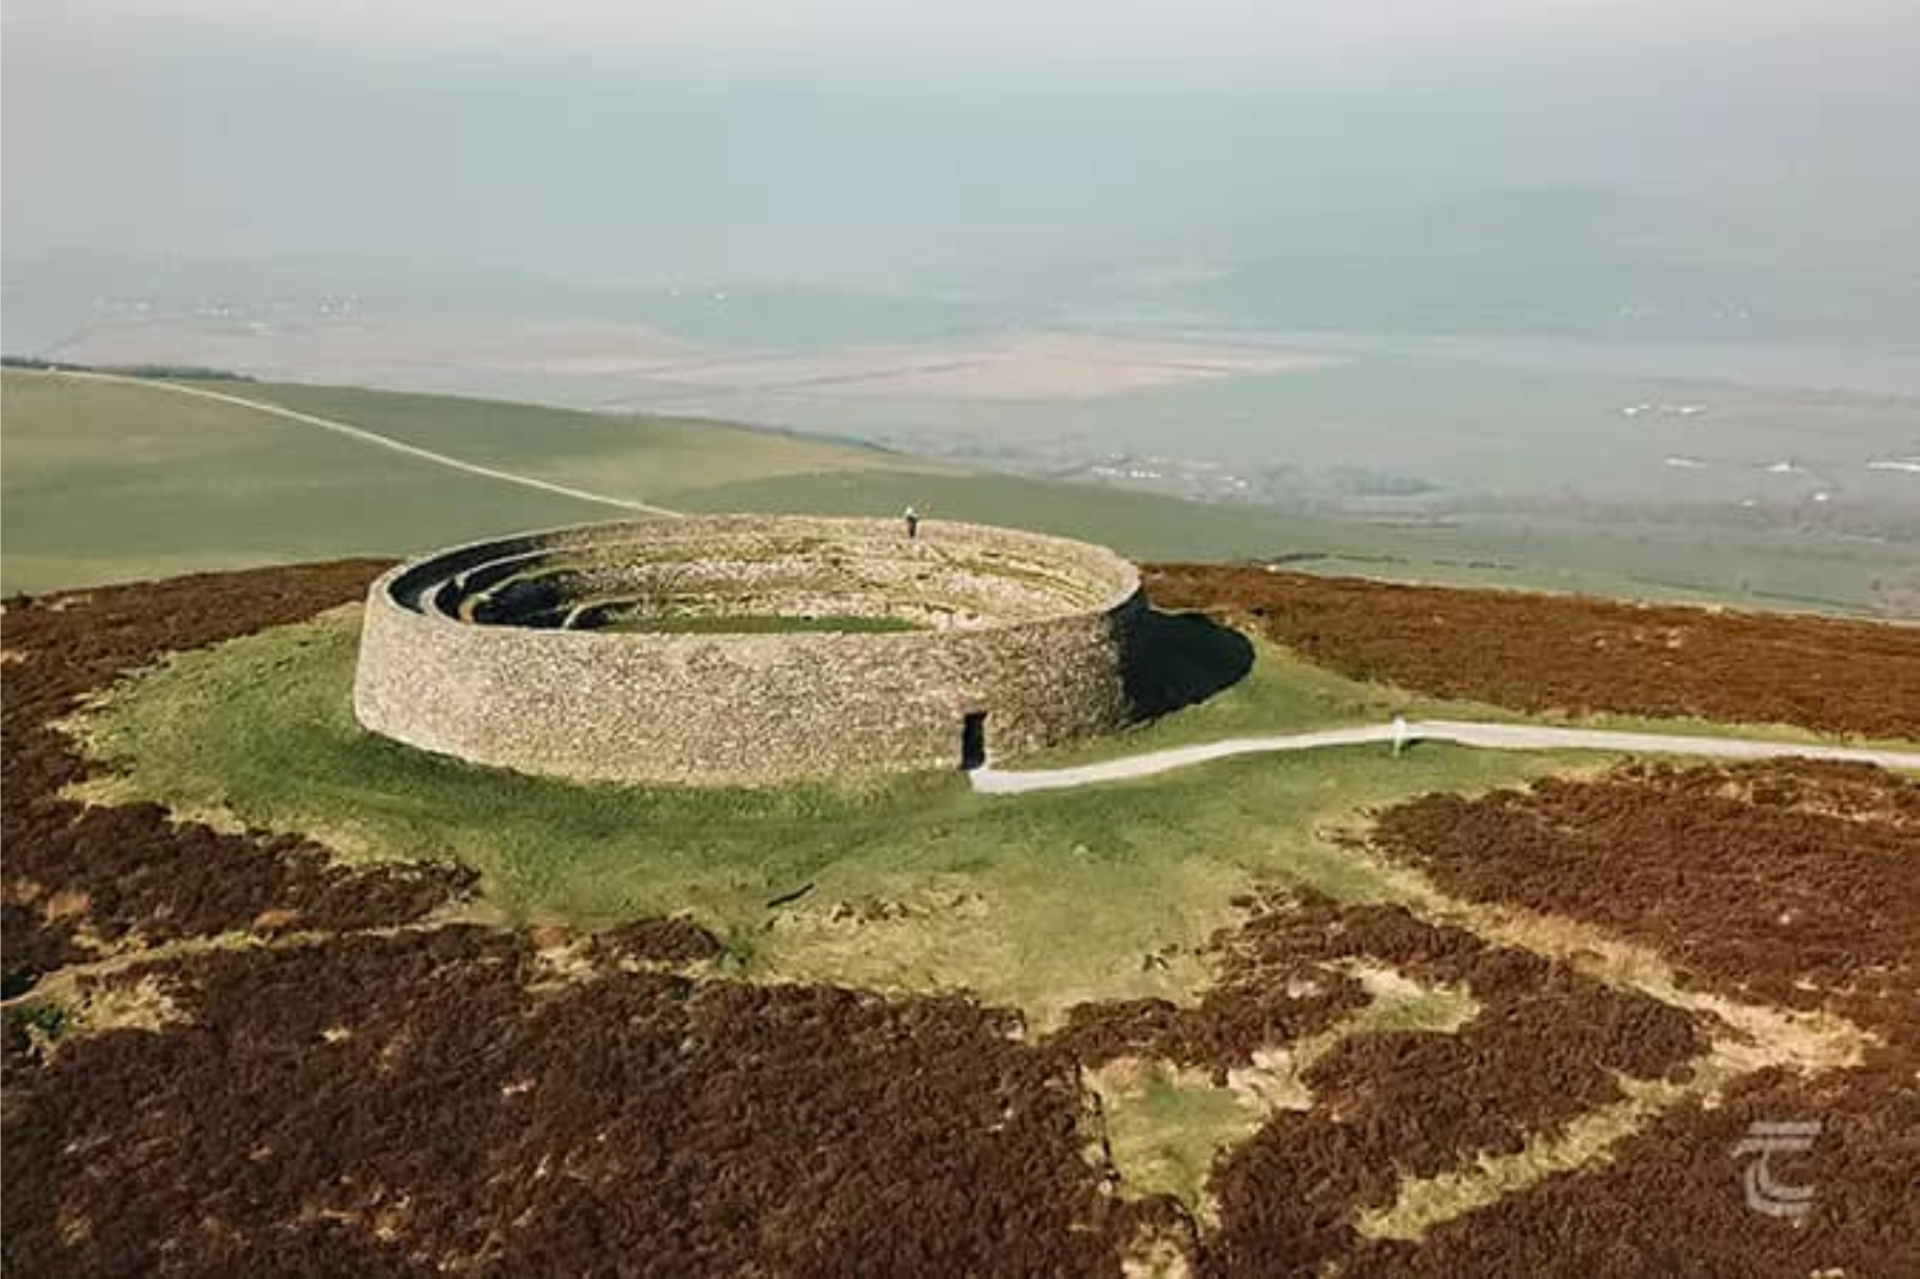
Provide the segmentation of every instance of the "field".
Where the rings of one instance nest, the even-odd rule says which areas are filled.
[[[1427,583],[1584,593],[1625,598],[1742,604],[1750,607],[1903,617],[1916,612],[1914,557],[1904,545],[1867,539],[1801,538],[1788,531],[1748,530],[1715,539],[1682,522],[1669,525],[1567,519],[1550,510],[1469,524],[1368,522],[1301,513],[1299,508],[1182,502],[1129,489],[1001,476],[909,475],[879,470],[858,475],[797,475],[734,483],[674,496],[673,502],[689,510],[891,515],[909,504],[950,517],[1027,527],[1101,542],[1142,560],[1276,560],[1302,571]]]
[[[620,510],[459,472],[249,410],[138,386],[93,383],[9,370],[5,375],[4,589],[38,591],[188,571],[351,554],[401,554],[511,530],[611,518]],[[875,450],[683,420],[582,413],[466,399],[341,389],[242,383],[220,385],[224,393],[351,423],[395,440],[511,473],[689,511],[785,511],[893,516],[913,504],[930,516],[1005,523],[1104,541],[1130,554],[1165,557],[1239,557],[1311,549],[1374,555],[1387,543],[1374,531],[1255,510],[1209,506],[1160,497],[958,471]],[[1597,589],[1628,589],[1624,581],[1577,577]],[[1442,576],[1467,569],[1433,564]]]
[[[4,378],[5,452],[4,484],[5,588],[32,591],[202,569],[360,553],[395,554],[498,533],[613,517],[617,509],[467,474],[290,421],[157,389],[8,371]],[[478,401],[241,384],[223,384],[221,390],[323,416],[338,414],[379,434],[471,461],[631,499],[772,474],[853,469],[877,465],[883,454],[704,424],[565,412]]]
[[[1858,766],[1652,766],[1427,747],[1229,762],[1124,785],[1009,799],[975,795],[950,775],[752,793],[587,789],[481,771],[367,738],[347,711],[357,600],[376,561],[184,579],[9,605],[5,621],[5,1268],[8,1273],[570,1271],[615,1263],[654,1273],[962,1273],[1775,1274],[1911,1272],[1920,1262],[1911,1081],[1920,1064],[1920,782]],[[1681,612],[1637,628],[1604,605],[1535,600],[1530,631],[1486,595],[1407,591],[1353,605],[1355,584],[1180,568],[1149,574],[1157,595],[1246,625],[1255,661],[1240,685],[1135,734],[1149,744],[1443,707],[1492,713],[1727,718],[1756,645],[1822,671],[1822,697],[1758,704],[1776,732],[1914,738],[1907,631]],[[1812,1151],[1773,1158],[1772,1174],[1815,1193],[1798,1222],[1751,1213],[1731,1149],[1753,1121],[1820,1120]],[[1583,626],[1602,683],[1571,686],[1544,656]]]
[[[1280,369],[1232,368],[1245,335],[1219,333],[1187,353],[1180,366],[1219,374],[1113,387],[1098,397],[1045,396],[1029,389],[980,400],[956,385],[937,392],[882,379],[715,384],[701,392],[669,374],[639,378],[614,403],[668,403],[717,416],[823,429],[1030,476],[1072,477],[1155,492],[1251,499],[1372,535],[1374,545],[1322,544],[1327,571],[1463,582],[1425,567],[1443,559],[1477,567],[1481,583],[1555,587],[1553,572],[1631,580],[1635,596],[1657,591],[1742,597],[1769,606],[1915,613],[1914,475],[1870,466],[1910,451],[1917,403],[1908,396],[1780,389],[1782,350],[1761,356],[1757,385],[1724,380],[1728,369],[1685,380],[1578,367],[1598,353],[1570,343],[1560,367],[1493,340],[1478,353],[1397,354],[1325,335],[1264,336],[1261,352],[1287,361]],[[965,346],[914,350],[941,381],[980,374]],[[1110,359],[1124,362],[1129,341],[1107,339]]]
[[[705,616],[694,614],[656,614],[636,617],[615,616],[594,626],[597,630],[642,633],[742,633],[773,634],[803,632],[857,633],[883,633],[926,629],[909,619],[850,615],[828,615],[809,617],[795,617],[772,614],[739,614],[724,616]]]
[[[1651,598],[1762,601],[1795,608],[1848,612],[1899,611],[1907,565],[1896,547],[1862,541],[1816,541],[1758,531],[1723,546],[1682,531],[1635,527],[1615,535],[1537,515],[1496,530],[1375,524],[1265,506],[1200,503],[1125,489],[995,474],[850,444],[672,417],[578,412],[444,396],[225,381],[220,392],[348,423],[404,444],[544,483],[689,511],[743,511],[894,516],[911,504],[930,517],[1003,523],[1103,542],[1135,557],[1161,559],[1286,559],[1310,570],[1355,571],[1408,580],[1525,587]],[[0,383],[6,427],[0,482],[4,590],[37,592],[199,570],[362,554],[398,555],[504,532],[615,517],[619,508],[465,472],[278,417],[147,386],[99,383],[9,369]]]

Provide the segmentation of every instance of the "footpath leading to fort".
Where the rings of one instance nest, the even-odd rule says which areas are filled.
[[[989,794],[1013,794],[1071,788],[1146,777],[1222,758],[1365,745],[1391,745],[1402,731],[1405,743],[1441,742],[1487,750],[1596,751],[1625,754],[1665,754],[1744,760],[1794,758],[1867,763],[1891,769],[1920,771],[1920,753],[1731,737],[1630,732],[1503,723],[1433,720],[1409,722],[1401,729],[1392,724],[1373,724],[1294,734],[1242,737],[1160,750],[1082,765],[1049,769],[1011,770],[983,767],[969,773],[974,790]]]

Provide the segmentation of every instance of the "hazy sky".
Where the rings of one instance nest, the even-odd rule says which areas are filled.
[[[1291,243],[1455,233],[1510,197],[1547,218],[1539,234],[1673,235],[1774,253],[1873,253],[1912,242],[1920,207],[1911,153],[1920,123],[1920,5],[1908,0],[1294,0],[976,0],[942,5],[860,0],[547,0],[336,0],[310,6],[240,0],[8,0],[4,12],[4,233],[9,254],[67,245],[182,253],[395,256],[587,278],[662,279],[692,275],[881,280],[1079,259],[1226,258]],[[1578,201],[1525,202],[1572,189]]]
[[[964,4],[905,3],[900,0],[793,0],[774,6],[759,0],[573,0],[535,5],[519,0],[336,0],[324,5],[288,5],[269,0],[10,0],[9,25],[62,26],[96,40],[115,27],[190,42],[216,30],[355,45],[436,49],[461,41],[750,51],[855,50],[882,55],[904,51],[975,57],[989,51],[1054,59],[1090,53],[1150,56],[1155,61],[1375,52],[1406,41],[1443,48],[1514,37],[1554,40],[1616,35],[1651,43],[1755,38],[1802,44],[1845,28],[1884,29],[1913,7],[1900,0],[1493,0],[971,0]]]
[[[1120,4],[1091,0],[976,0],[966,4],[916,4],[874,0],[803,0],[776,6],[754,0],[584,0],[537,6],[513,0],[342,0],[322,6],[291,6],[246,0],[15,0],[9,16],[96,30],[103,23],[149,23],[154,26],[222,27],[359,44],[409,43],[435,48],[455,38],[532,40],[552,44],[614,41],[628,47],[933,49],[949,52],[1009,49],[1064,37],[1095,50],[1139,49],[1190,56],[1246,49],[1249,40],[1270,51],[1311,44],[1367,43],[1478,22],[1534,21],[1542,17],[1584,20],[1624,11],[1658,12],[1658,6],[1578,0],[1311,0],[1281,6],[1266,0],[1190,0],[1176,4]]]

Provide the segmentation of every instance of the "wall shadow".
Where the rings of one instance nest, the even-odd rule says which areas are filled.
[[[1126,691],[1139,718],[1152,719],[1203,701],[1238,682],[1248,674],[1254,662],[1254,646],[1245,636],[1200,612],[1165,613],[1149,608],[1136,626],[1125,677]]]

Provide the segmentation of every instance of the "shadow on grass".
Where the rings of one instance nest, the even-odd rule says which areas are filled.
[[[1136,631],[1126,679],[1128,695],[1139,718],[1153,719],[1202,702],[1244,679],[1254,666],[1255,647],[1245,636],[1199,612],[1172,614],[1150,609]]]

